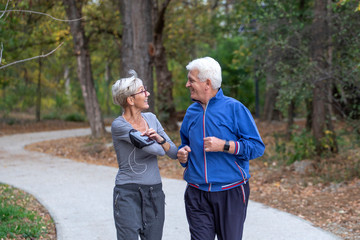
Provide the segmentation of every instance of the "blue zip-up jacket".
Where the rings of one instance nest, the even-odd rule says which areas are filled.
[[[244,184],[250,179],[249,168],[249,160],[257,158],[263,155],[265,148],[250,111],[240,102],[224,95],[221,88],[214,98],[210,98],[205,110],[199,102],[193,103],[187,110],[180,130],[180,134],[182,143],[179,149],[187,145],[192,149],[189,153],[188,162],[181,165],[187,169],[184,170],[184,179],[192,186],[204,191],[224,191]],[[217,152],[205,152],[203,137],[214,137],[235,142],[235,153]]]

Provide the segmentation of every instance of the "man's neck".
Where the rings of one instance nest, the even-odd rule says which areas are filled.
[[[206,107],[210,100],[214,97],[215,97],[219,89],[211,89],[208,93],[206,97],[206,102],[204,103],[200,103],[205,107]]]

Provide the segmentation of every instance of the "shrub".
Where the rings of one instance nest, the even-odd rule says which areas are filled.
[[[83,122],[85,122],[85,117],[82,115],[78,113],[73,113],[66,115],[64,118],[65,121]]]
[[[299,132],[294,132],[291,137],[291,141],[287,141],[281,136],[276,134],[274,135],[275,139],[275,150],[278,157],[282,160],[286,161],[287,164],[291,164],[296,161],[312,158],[315,154],[315,142],[310,132],[306,131],[307,130],[303,130]]]

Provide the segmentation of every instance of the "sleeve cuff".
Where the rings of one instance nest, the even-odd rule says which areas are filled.
[[[182,167],[186,168],[188,164],[188,162],[184,163],[180,163]]]
[[[235,142],[235,148],[234,155],[241,155],[243,154],[244,144],[240,142],[236,141]]]

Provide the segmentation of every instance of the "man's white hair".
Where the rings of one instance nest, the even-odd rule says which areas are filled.
[[[210,57],[202,57],[204,58],[199,58],[192,61],[185,68],[189,71],[197,69],[199,72],[198,76],[201,82],[203,82],[207,80],[208,79],[211,81],[213,90],[214,89],[219,89],[221,86],[222,81],[221,68],[220,64],[217,61]]]

